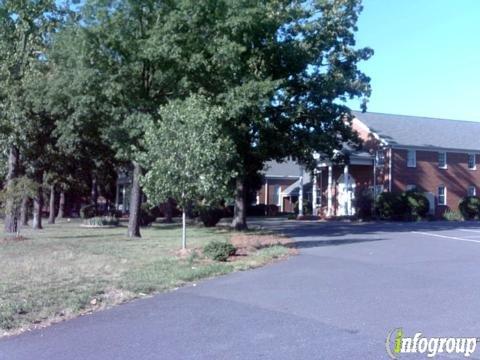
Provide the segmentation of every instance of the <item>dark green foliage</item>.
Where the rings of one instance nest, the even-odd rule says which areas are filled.
[[[313,211],[312,210],[312,202],[304,198],[303,205],[303,215],[312,215]],[[295,214],[298,214],[299,212],[299,204],[297,200],[294,205],[294,210]]]
[[[394,192],[385,192],[379,195],[375,204],[378,215],[383,219],[388,220],[418,220],[426,217],[429,210],[429,203],[427,198],[422,193],[415,191],[407,191],[402,193]]]
[[[402,220],[407,212],[407,206],[401,193],[391,192],[382,192],[378,197],[376,201],[376,209],[380,218],[387,220]]]
[[[203,208],[199,209],[198,213],[201,220],[205,227],[212,227],[216,226],[223,216],[224,216],[225,212],[223,209],[219,208],[210,208],[206,207],[208,208]]]
[[[417,220],[426,217],[428,213],[429,209],[429,202],[423,193],[416,191],[405,191],[402,195],[406,204],[409,214],[408,214],[412,220]]]
[[[89,219],[94,217],[98,215],[97,212],[95,205],[91,204],[90,205],[86,205],[81,207],[80,212],[80,217],[83,219]]]
[[[374,202],[373,194],[372,191],[363,189],[357,196],[355,202],[356,211],[359,218],[364,220],[368,220],[372,218],[372,213]]]
[[[150,205],[146,204],[142,204],[141,206],[140,213],[140,226],[148,226],[150,225],[156,220],[158,212],[158,207],[153,207]]]
[[[121,218],[122,216],[122,211],[114,209],[110,209],[106,212],[106,216],[118,218]]]
[[[216,261],[227,261],[229,256],[233,256],[236,252],[236,248],[230,243],[226,241],[212,241],[205,246],[203,250],[204,255]]]
[[[459,204],[459,209],[463,217],[467,220],[478,219],[480,216],[480,198],[475,196],[467,196],[462,199]]]
[[[247,210],[247,215],[250,216],[277,216],[279,212],[279,209],[277,205],[271,204],[267,205],[263,204],[259,204],[257,205],[253,205],[248,207]]]
[[[444,219],[448,221],[460,221],[464,220],[464,218],[461,213],[460,211],[447,209],[444,213],[443,216]]]

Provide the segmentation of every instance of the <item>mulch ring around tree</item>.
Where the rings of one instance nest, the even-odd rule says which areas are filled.
[[[247,234],[236,234],[231,237],[231,242],[237,249],[236,255],[243,256],[260,249],[265,248],[271,247],[276,245],[280,245],[289,248],[289,254],[293,255],[297,253],[297,251],[294,246],[294,241],[287,237],[279,235],[269,235]]]

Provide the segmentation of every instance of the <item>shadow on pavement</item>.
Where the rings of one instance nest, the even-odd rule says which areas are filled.
[[[382,241],[387,240],[383,238],[361,239],[353,239],[349,238],[347,239],[343,239],[321,240],[313,240],[297,241],[292,243],[288,245],[288,247],[295,248],[303,248],[301,249],[327,246],[333,246],[353,244],[368,242]]]
[[[252,223],[283,234],[296,239],[296,247],[305,248],[320,246],[349,244],[363,242],[384,240],[388,240],[388,236],[384,239],[373,238],[371,239],[365,238],[366,235],[381,235],[387,233],[403,233],[415,231],[424,232],[434,232],[448,230],[464,229],[473,228],[480,229],[480,222],[473,221],[453,222],[443,221],[401,222],[357,222],[335,221],[322,222],[314,221],[290,221],[282,219],[265,219],[267,220],[254,219]],[[360,237],[355,238],[356,234]],[[324,241],[320,238],[326,238]]]

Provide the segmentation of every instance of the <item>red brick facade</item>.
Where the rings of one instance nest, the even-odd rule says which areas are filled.
[[[408,186],[415,186],[418,190],[432,194],[435,199],[435,214],[438,218],[448,209],[457,210],[460,200],[467,195],[469,186],[480,186],[480,170],[468,168],[468,156],[473,152],[466,151],[438,149],[420,149],[410,148],[415,151],[416,167],[409,167],[407,163],[408,148],[382,145],[381,140],[369,131],[367,127],[357,119],[353,119],[353,126],[368,149],[372,152],[382,149],[385,158],[381,177],[378,181],[383,182],[384,190],[398,192],[407,190]],[[443,185],[446,189],[446,205],[438,205],[438,187]],[[439,163],[439,152],[446,152],[446,168],[440,168]],[[475,158],[477,164],[479,154]],[[391,182],[389,178],[391,174]]]
[[[392,168],[393,172],[392,181],[392,191],[402,191],[406,189],[407,185],[415,185],[418,190],[425,192],[431,192],[435,197],[435,212],[437,216],[441,216],[447,209],[457,210],[460,200],[464,197],[468,195],[468,187],[473,186],[477,187],[480,183],[480,170],[468,168],[468,156],[469,152],[445,151],[440,150],[442,152],[446,152],[447,168],[440,168],[438,162],[439,154],[439,150],[423,150],[416,149],[416,167],[407,167],[407,149],[393,149],[393,155]],[[443,185],[446,189],[446,205],[438,205],[438,187]]]
[[[257,204],[269,204],[278,205],[280,211],[282,198],[278,196],[280,191],[284,191],[288,187],[298,180],[298,178],[267,178],[265,182],[257,194]],[[283,198],[283,212],[293,212],[294,207],[292,199],[288,198]],[[267,197],[267,202],[265,201]]]
[[[470,169],[468,165],[469,154],[473,153],[468,151],[438,149],[412,148],[396,145],[390,145],[368,129],[360,120],[354,118],[352,126],[363,142],[363,149],[371,154],[372,158],[378,153],[382,161],[374,171],[372,159],[372,165],[357,165],[353,163],[349,165],[348,171],[355,181],[355,192],[356,196],[363,190],[372,189],[374,184],[377,185],[377,191],[390,191],[399,192],[407,190],[412,186],[425,193],[430,193],[430,197],[434,199],[433,209],[436,216],[440,218],[447,209],[457,210],[460,200],[468,195],[469,187],[475,187],[476,194],[480,194],[480,166],[477,171],[477,165],[480,154],[475,156],[475,167]],[[318,202],[322,213],[326,214],[327,203],[328,171],[326,166],[318,168],[319,173],[317,178]],[[267,203],[278,205],[278,189],[282,191],[299,179],[291,178],[287,179],[268,179],[268,196]],[[337,202],[338,182],[344,171],[344,165],[333,165],[332,172],[332,195],[333,215],[337,214],[338,206]],[[294,199],[284,198],[283,208],[284,212],[292,212]],[[439,186],[446,188],[446,205],[439,204]],[[409,151],[415,151],[415,167],[408,167],[407,160]],[[446,152],[446,168],[439,167],[439,152]],[[259,203],[265,204],[265,184],[258,194]],[[311,199],[312,190],[308,194]],[[374,172],[377,176],[374,182]],[[304,197],[307,197],[304,190]]]

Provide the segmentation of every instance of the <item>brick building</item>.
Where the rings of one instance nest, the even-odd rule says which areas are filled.
[[[257,203],[278,205],[285,212],[293,211],[293,203],[311,201],[314,214],[328,216],[355,215],[355,202],[362,191],[370,191],[376,194],[385,191],[402,191],[414,188],[425,193],[430,202],[430,212],[439,217],[448,209],[458,209],[459,202],[464,196],[477,194],[477,188],[480,184],[480,169],[477,170],[477,153],[480,153],[480,123],[472,122],[375,113],[363,113],[355,112],[352,126],[358,133],[363,142],[361,150],[354,150],[346,146],[340,153],[345,160],[338,162],[319,156],[314,174],[306,174],[299,165],[291,161],[279,164],[274,162],[267,164],[265,171],[265,183],[257,197]]]

